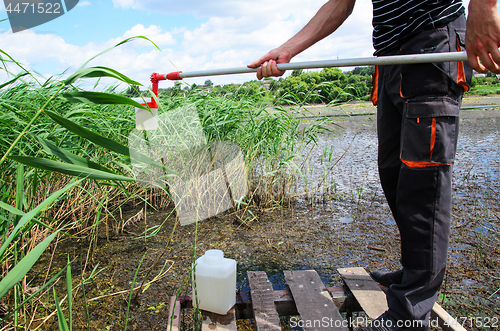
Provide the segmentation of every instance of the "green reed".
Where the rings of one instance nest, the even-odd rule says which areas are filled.
[[[2,321],[16,328],[31,328],[28,313],[24,308],[58,279],[52,277],[43,284],[39,291],[28,297],[24,294],[26,275],[55,238],[72,236],[75,232],[88,238],[89,248],[82,270],[82,290],[88,261],[96,241],[100,223],[117,223],[124,204],[137,198],[155,209],[155,202],[149,189],[138,187],[132,175],[127,140],[130,132],[134,127],[134,107],[142,107],[125,95],[126,88],[110,87],[97,91],[84,91],[77,85],[89,78],[113,78],[118,83],[137,86],[139,83],[110,68],[96,66],[87,68],[88,62],[68,77],[54,76],[45,80],[28,71],[2,51],[0,61],[21,68],[22,72],[0,85],[0,233],[1,240],[0,255],[1,270],[0,295],[13,309]],[[275,106],[265,102],[264,93],[248,95],[241,91],[237,98],[205,92],[192,87],[186,95],[160,95],[160,110],[165,112],[181,106],[192,105],[196,107],[207,141],[230,141],[239,145],[243,153],[252,189],[247,198],[258,198],[261,203],[283,202],[290,190],[291,185],[301,169],[295,162],[302,149],[313,146],[318,135],[329,131],[327,118],[308,118],[299,110],[302,100],[291,95],[285,96],[292,107]],[[65,325],[60,303],[54,289],[54,298],[62,329],[72,328],[71,306],[69,324]],[[165,201],[169,199],[168,187],[157,192]],[[158,229],[146,229],[143,238],[158,233]],[[115,46],[131,41],[133,37]]]

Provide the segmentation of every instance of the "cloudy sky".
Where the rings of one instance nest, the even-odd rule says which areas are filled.
[[[160,47],[160,51],[146,41],[136,40],[113,50],[93,60],[89,65],[99,65],[111,67],[148,86],[151,72],[167,73],[180,70],[187,71],[244,66],[285,41],[302,28],[326,0],[231,0],[80,0],[78,6],[61,17],[26,31],[13,34],[8,21],[0,22],[0,48],[27,67],[47,77],[64,72],[73,72],[91,57],[126,38],[140,35],[148,37]],[[371,0],[357,0],[353,13],[338,31],[296,57],[293,61],[305,61],[372,56],[373,50],[371,43]],[[254,79],[252,74],[210,77],[215,84],[238,83]],[[208,78],[193,78],[184,80],[189,83],[202,83]],[[2,1],[0,9],[0,19],[8,17]],[[162,87],[172,86],[172,82],[162,82]],[[7,78],[0,74],[1,83]]]

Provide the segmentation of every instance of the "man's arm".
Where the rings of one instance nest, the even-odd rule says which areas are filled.
[[[257,72],[257,77],[260,81],[263,77],[276,76],[284,75],[284,71],[278,70],[277,63],[288,63],[293,57],[332,33],[339,27],[352,12],[356,0],[330,0],[324,4],[316,14],[302,30],[286,42],[277,48],[270,51],[259,59],[248,65],[249,68],[256,68],[262,65]]]
[[[500,16],[497,7],[497,0],[471,0],[468,9],[468,13],[466,35],[466,47],[469,63],[472,68],[479,72],[484,72],[489,71],[500,74],[500,52],[498,49],[500,46]]]

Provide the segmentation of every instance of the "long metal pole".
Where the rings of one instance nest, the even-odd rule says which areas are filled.
[[[301,62],[277,64],[279,70],[314,69],[322,68],[339,67],[367,66],[372,65],[386,65],[403,64],[422,63],[445,62],[450,62],[467,61],[467,55],[465,51],[462,52],[449,52],[439,53],[419,54],[401,55],[358,58]],[[186,72],[173,72],[166,75],[164,79],[173,80],[178,80],[186,78],[247,73],[252,73],[258,70],[245,67],[237,67],[235,68],[228,68]]]

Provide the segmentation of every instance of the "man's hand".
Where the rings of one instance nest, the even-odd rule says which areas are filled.
[[[500,52],[498,48],[500,47],[500,15],[497,8],[497,0],[472,0],[469,2],[466,35],[466,48],[468,56],[468,60],[471,67],[478,72],[484,72],[489,71],[500,74]]]
[[[276,49],[272,50],[263,56],[259,59],[248,65],[249,68],[258,68],[257,74],[257,78],[260,80],[265,77],[275,76],[276,77],[282,76],[286,71],[280,71],[277,67],[277,63],[287,63],[291,61],[292,56],[289,52],[283,51],[279,48]]]

